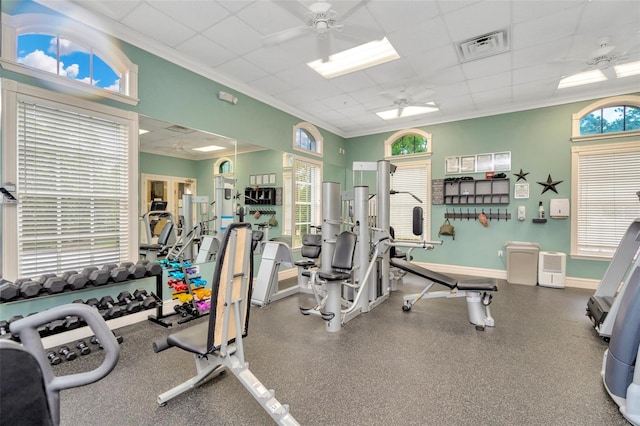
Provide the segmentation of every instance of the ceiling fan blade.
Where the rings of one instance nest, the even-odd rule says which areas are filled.
[[[399,106],[397,112],[397,118],[400,118],[404,109],[404,106]]]
[[[276,45],[287,41],[292,39],[309,33],[311,29],[309,26],[303,25],[302,26],[294,27],[262,37],[262,41],[263,45],[267,47]]]
[[[330,54],[330,38],[326,34],[321,36],[320,35],[316,36],[316,40],[318,52],[319,57],[320,56],[322,63],[328,62]]]
[[[358,44],[362,44],[376,40],[380,40],[384,38],[385,34],[379,31],[374,30],[355,24],[351,24],[346,25],[342,30],[338,32],[334,32],[335,36],[347,41],[353,42],[357,42]]]
[[[361,1],[345,12],[342,14],[338,16],[340,16],[340,20],[344,20],[346,19],[358,10],[367,4],[370,0],[361,0]]]

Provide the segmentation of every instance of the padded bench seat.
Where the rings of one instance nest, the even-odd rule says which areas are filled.
[[[392,258],[390,261],[390,265],[414,274],[421,277],[445,286],[451,289],[465,290],[470,291],[498,291],[495,279],[489,278],[462,280],[458,280],[454,278],[422,267],[402,259]]]

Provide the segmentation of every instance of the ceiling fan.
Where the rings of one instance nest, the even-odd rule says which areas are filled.
[[[616,64],[622,60],[626,59],[630,56],[626,52],[619,54],[616,53],[616,45],[609,45],[609,38],[602,38],[598,43],[599,47],[590,53],[586,62],[586,64],[590,67],[601,69],[605,69]]]
[[[318,51],[323,62],[328,61],[330,50],[330,35],[351,41],[366,42],[380,38],[380,34],[373,34],[370,30],[350,24],[346,27],[349,29],[345,32],[345,25],[342,23],[359,9],[366,5],[370,0],[362,0],[341,15],[333,9],[330,3],[322,1],[316,2],[307,7],[300,1],[284,1],[276,3],[302,20],[304,24],[271,34],[263,37],[263,45],[268,46],[273,46],[301,36],[312,34],[316,37]]]
[[[379,116],[385,119],[390,119],[436,111],[438,108],[435,102],[431,101],[421,101],[417,99],[431,97],[435,91],[431,88],[424,88],[416,91],[412,94],[408,88],[404,87],[395,94],[388,92],[382,92],[380,95],[391,100],[394,103],[381,112],[376,112]]]

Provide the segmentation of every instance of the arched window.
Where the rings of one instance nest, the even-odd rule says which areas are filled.
[[[222,157],[215,162],[214,167],[214,175],[227,175],[233,173],[233,163],[230,159],[226,157]]]
[[[33,14],[24,14],[12,16],[2,14],[2,52],[1,59],[3,68],[19,73],[27,75],[83,93],[88,93],[120,101],[132,105],[137,105],[137,68],[111,40],[104,35],[74,21],[54,19],[51,15]]]
[[[314,154],[315,155],[323,156],[323,139],[318,129],[312,124],[306,122],[302,122],[293,127],[293,148],[296,150]]]
[[[600,100],[591,104],[575,114],[573,114],[572,141],[577,141],[597,139],[613,137],[624,137],[633,134],[640,134],[640,96],[626,95]]]
[[[431,154],[431,134],[430,134],[418,129],[407,129],[396,132],[385,141],[385,159],[398,158],[404,156],[429,155]]]

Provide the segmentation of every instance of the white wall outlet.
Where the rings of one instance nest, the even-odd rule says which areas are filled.
[[[498,257],[503,257],[503,250],[498,250]]]

